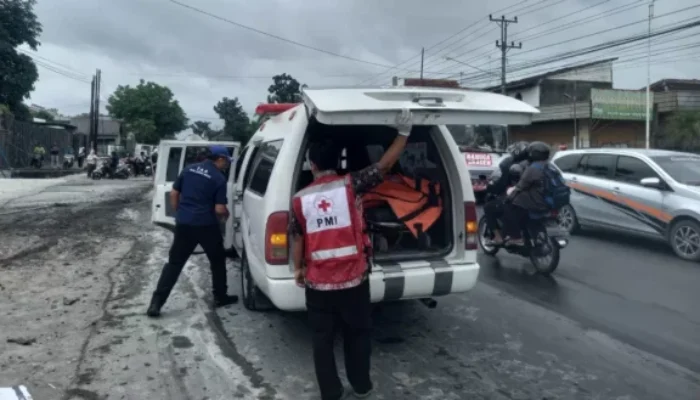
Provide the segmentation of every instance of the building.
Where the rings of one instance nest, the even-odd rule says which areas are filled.
[[[109,145],[116,146],[120,145],[122,128],[120,122],[111,118],[111,117],[100,115],[98,124],[97,141],[97,149],[99,154],[107,154]],[[77,132],[86,135],[89,139],[90,129],[90,116],[86,114],[71,119],[71,123],[77,127]]]
[[[636,90],[613,89],[613,65],[617,58],[611,58],[594,62],[570,66],[508,83],[506,89],[506,94],[521,100],[539,109],[541,114],[534,116],[532,125],[511,127],[509,140],[541,140],[553,145],[564,145],[570,148],[603,147],[644,147],[646,143],[646,87]],[[651,147],[667,147],[668,122],[676,112],[686,110],[700,110],[700,80],[665,79],[650,85],[653,107],[650,111],[651,123]],[[493,86],[484,90],[500,92],[501,86]]]
[[[670,119],[676,114],[681,111],[700,110],[700,80],[664,79],[651,84],[650,89],[653,93],[655,109],[654,141],[655,146],[662,147],[674,147],[668,139],[668,127]],[[644,90],[647,88],[643,88],[639,90]]]
[[[640,91],[627,91],[613,89],[613,64],[616,58],[611,58],[593,62],[570,66],[508,83],[505,94],[523,101],[539,109],[541,113],[533,117],[533,125],[510,127],[510,140],[541,140],[555,146],[564,145],[570,148],[617,146],[637,147],[644,145],[645,127],[645,97],[640,104]],[[485,89],[490,91],[501,92],[500,85]],[[629,112],[617,112],[622,108]]]

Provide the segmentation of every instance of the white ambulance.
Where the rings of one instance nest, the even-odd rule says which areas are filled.
[[[418,87],[385,88],[303,89],[303,103],[263,105],[258,107],[258,113],[278,113],[263,124],[243,149],[228,174],[230,185],[229,197],[232,216],[225,226],[225,244],[231,245],[240,258],[242,301],[246,308],[257,311],[271,304],[282,310],[303,310],[305,306],[304,290],[296,285],[293,276],[288,228],[292,196],[313,181],[306,156],[309,143],[331,137],[344,149],[337,170],[342,174],[358,170],[375,162],[396,136],[396,130],[390,127],[399,111],[408,107],[413,113],[413,128],[406,151],[393,172],[439,184],[440,217],[418,239],[389,212],[367,219],[373,246],[370,278],[372,302],[419,299],[430,305],[435,305],[434,297],[469,291],[476,284],[479,268],[477,261],[477,215],[470,174],[463,155],[446,125],[495,124],[518,125],[529,124],[538,110],[518,100],[497,94],[475,91]],[[153,208],[153,222],[163,226],[173,225],[172,210],[168,210],[167,194],[175,177],[187,162],[188,147],[210,144],[167,141],[160,144],[156,181],[157,190]],[[228,142],[233,154],[237,153],[236,144]]]

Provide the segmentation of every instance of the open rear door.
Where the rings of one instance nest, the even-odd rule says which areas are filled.
[[[161,141],[158,150],[158,158],[156,166],[155,181],[155,193],[152,202],[152,222],[157,225],[173,230],[175,226],[175,210],[171,208],[169,197],[172,186],[181,171],[183,162],[185,145],[185,141]]]
[[[232,247],[234,238],[233,225],[234,194],[233,192],[236,163],[240,147],[240,142],[181,141],[161,141],[158,151],[159,155],[156,170],[156,180],[155,184],[156,192],[153,199],[152,222],[160,226],[173,230],[175,225],[175,212],[170,205],[169,197],[174,182],[184,168],[189,165],[200,161],[201,154],[211,145],[226,146],[234,160],[227,171],[222,171],[227,178],[227,187],[228,207],[232,214],[226,222],[222,224],[222,233],[224,237],[224,246],[228,248]],[[202,248],[198,246],[195,252],[201,252]]]
[[[391,87],[393,88],[369,89],[352,88],[342,89],[303,89],[303,101],[319,122],[329,125],[390,125],[395,123],[397,111],[408,107],[413,113],[413,125],[481,124],[530,125],[533,114],[540,113],[537,109],[521,101],[503,95],[485,92],[457,89],[445,89],[422,87]]]

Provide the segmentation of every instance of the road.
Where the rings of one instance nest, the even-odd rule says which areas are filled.
[[[0,387],[25,385],[36,399],[172,399],[176,400],[225,399],[318,399],[304,313],[252,313],[237,305],[214,311],[210,305],[210,278],[204,256],[193,256],[159,320],[148,320],[143,314],[168,249],[170,234],[149,225],[149,181],[99,182],[80,180],[41,185],[38,196],[23,192],[20,200],[5,200],[0,216],[0,274]],[[416,301],[384,304],[375,311],[373,377],[378,387],[375,399],[651,399],[700,399],[700,354],[699,265],[677,260],[663,245],[636,239],[623,239],[597,231],[575,236],[553,278],[531,276],[523,271],[527,261],[507,254],[478,258],[482,266],[479,285],[469,293],[440,298],[432,311]],[[229,291],[241,291],[236,263],[229,262]],[[28,345],[8,344],[7,339],[29,339]]]

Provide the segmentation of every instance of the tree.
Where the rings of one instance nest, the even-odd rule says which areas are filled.
[[[120,85],[108,99],[106,107],[111,117],[117,118],[123,122],[128,130],[135,132],[137,143],[157,144],[160,139],[173,135],[187,128],[188,120],[178,101],[174,99],[174,94],[168,87],[159,85],[153,82],[146,82],[142,79],[138,85],[134,87]]]
[[[210,125],[211,123],[207,121],[196,121],[190,125],[190,127],[195,135],[196,134],[210,140],[219,136],[223,133],[221,130],[213,129]]]
[[[700,149],[700,111],[678,111],[670,118],[666,133],[666,137],[672,147],[684,150],[696,150]]]
[[[51,122],[55,120],[55,118],[53,114],[47,110],[41,110],[34,112],[33,115],[36,119],[37,118],[43,119],[48,122]]]
[[[30,120],[31,118],[21,100],[29,97],[29,93],[34,89],[34,84],[38,78],[38,72],[32,58],[27,55],[18,53],[15,48],[26,43],[33,51],[40,45],[38,38],[42,31],[41,25],[38,21],[37,17],[33,10],[36,0],[1,0],[0,5],[0,78],[0,104],[6,104],[15,115],[15,119],[22,120]]]
[[[282,74],[273,76],[273,84],[269,86],[268,91],[270,93],[267,98],[269,103],[296,103],[301,101],[301,89],[307,86],[306,85],[302,85],[290,75],[284,73]]]
[[[237,97],[232,99],[225,97],[215,105],[213,109],[225,123],[223,133],[224,135],[229,136],[235,141],[240,141],[244,146],[253,134],[249,131],[250,120],[247,114],[243,109]]]

